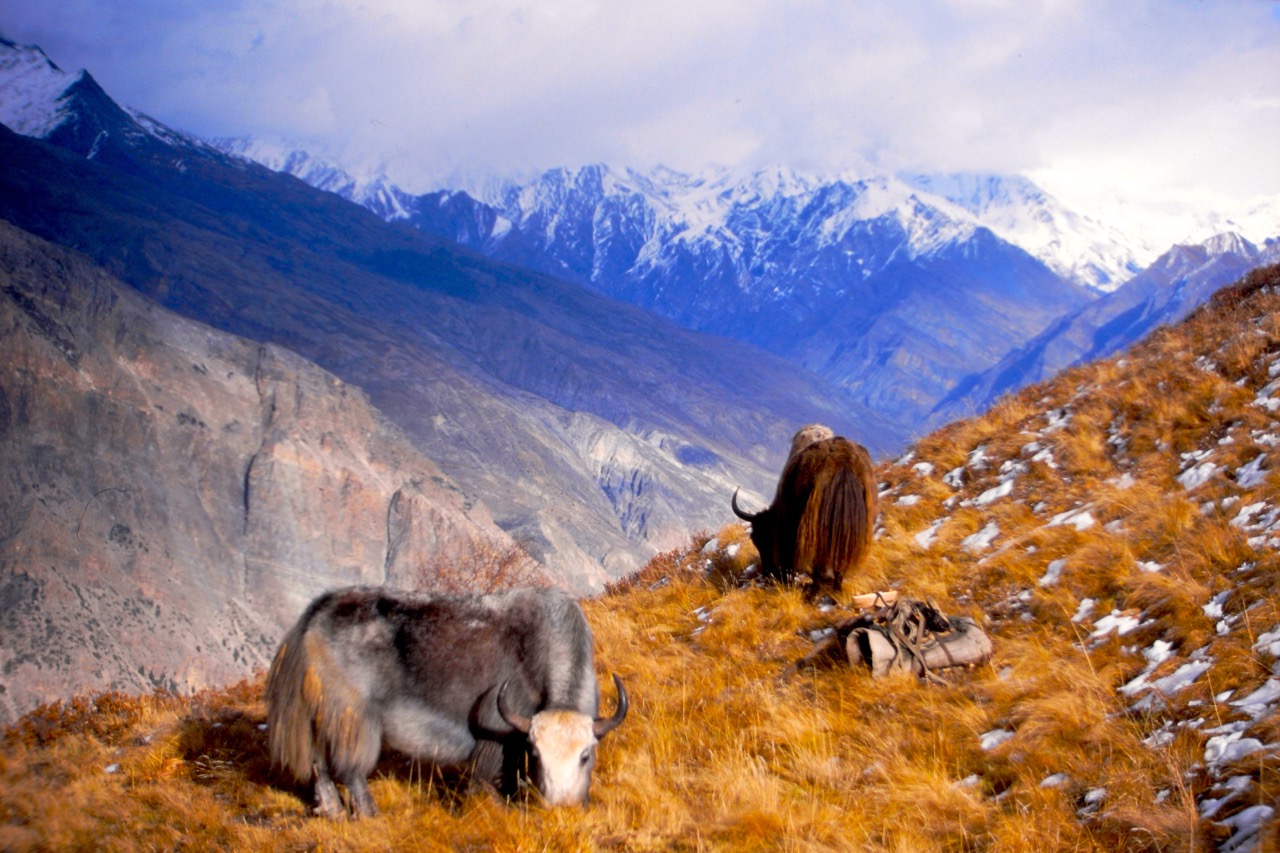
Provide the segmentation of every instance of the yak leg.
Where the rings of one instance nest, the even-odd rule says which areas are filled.
[[[313,787],[314,813],[320,816],[336,819],[344,817],[346,813],[336,785],[330,776],[327,767],[322,763],[318,762],[313,765]]]
[[[349,799],[349,809],[352,817],[357,818],[378,816],[378,809],[369,790],[366,776],[362,774],[355,774],[342,780],[348,791]]]

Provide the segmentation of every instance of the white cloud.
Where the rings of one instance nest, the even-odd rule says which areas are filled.
[[[835,2],[560,0],[269,0],[224,4],[151,0],[32,2],[0,0],[0,28],[10,39],[41,44],[64,68],[88,67],[114,96],[165,121],[204,135],[263,134],[308,141],[337,155],[384,160],[399,178],[415,184],[458,169],[476,172],[606,161],[638,166],[779,163],[838,172],[868,161],[880,168],[1030,172],[1067,200],[1115,207],[1117,190],[1132,204],[1238,203],[1255,195],[1280,194],[1280,159],[1272,154],[1280,123],[1280,4],[1263,0],[1130,0],[985,0]]]

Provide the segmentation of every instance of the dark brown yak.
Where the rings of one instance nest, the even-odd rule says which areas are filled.
[[[757,514],[746,513],[738,506],[736,490],[730,504],[738,517],[751,523],[751,538],[760,555],[762,576],[784,583],[794,583],[797,574],[808,575],[813,582],[809,590],[811,597],[824,587],[840,592],[844,576],[857,568],[865,558],[871,542],[878,497],[871,458],[865,448],[820,425],[808,425],[796,433],[771,506]]]
[[[445,596],[354,586],[328,593],[316,599],[286,636],[270,670],[266,691],[270,748],[274,762],[299,783],[311,786],[317,813],[336,818],[344,813],[335,781],[348,789],[348,810],[356,817],[378,813],[366,782],[384,745],[442,767],[468,767],[473,777],[512,795],[527,760],[533,785],[549,806],[586,803],[598,740],[624,721],[629,701],[617,675],[618,708],[610,718],[597,718],[598,695],[591,632],[578,603],[557,591],[525,589],[480,596]]]

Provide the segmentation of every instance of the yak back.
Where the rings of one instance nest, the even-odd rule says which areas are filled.
[[[878,501],[872,462],[865,448],[843,437],[837,436],[811,443],[793,455],[780,478],[774,506],[777,542],[775,550],[780,561],[788,564],[784,570],[793,577],[795,573],[810,574],[815,584],[827,584],[839,591],[844,573],[860,565],[870,546]]]
[[[593,664],[593,645],[590,629],[577,603],[556,589],[520,589],[480,596],[447,596],[358,588],[334,594],[329,614],[335,637],[341,637],[363,661],[365,671],[378,673],[380,682],[370,685],[377,699],[408,695],[443,712],[466,719],[482,696],[509,680],[508,705],[529,716],[545,708],[564,708],[595,716],[598,700]],[[490,707],[480,721],[493,731],[511,730]]]

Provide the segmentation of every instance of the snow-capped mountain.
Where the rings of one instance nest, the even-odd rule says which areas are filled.
[[[912,423],[964,375],[986,369],[1010,347],[1030,338],[1060,314],[1089,301],[1093,293],[1060,276],[1024,250],[1000,238],[962,206],[891,176],[824,179],[781,168],[741,173],[722,171],[691,175],[661,169],[646,173],[595,166],[547,171],[537,181],[506,186],[479,199],[505,228],[502,239],[487,237],[477,246],[497,257],[546,270],[666,316],[687,327],[754,343],[792,360],[849,389],[860,402]]]
[[[903,176],[909,185],[945,199],[966,211],[1001,238],[1025,250],[1064,277],[1101,292],[1112,292],[1154,259],[1154,254],[1137,240],[1070,209],[1028,179],[1019,176],[1005,177],[971,174]]]
[[[19,134],[40,138],[48,136],[67,116],[66,92],[84,72],[74,75],[65,72],[50,60],[38,47],[18,45],[0,37],[0,89],[4,90],[5,96],[0,102],[0,122]]]
[[[447,189],[416,196],[398,187],[378,168],[354,168],[287,146],[242,138],[215,140],[217,150],[288,174],[366,207],[385,220],[400,220],[515,265],[553,274],[674,320],[682,326],[761,346],[850,391],[855,400],[900,423],[921,423],[958,385],[985,371],[1058,320],[1124,283],[1146,263],[1143,246],[1063,205],[1026,178],[988,175],[812,175],[781,167],[751,171],[713,170],[691,175],[662,168],[642,172],[603,165],[556,169],[519,181],[482,180],[470,192]],[[52,108],[30,108],[42,90],[28,80],[56,70],[37,50],[17,49],[21,56],[7,63],[37,97],[27,98],[31,127],[48,127]],[[74,148],[91,156],[105,133],[166,133],[160,124],[123,112],[117,127],[79,127]],[[101,93],[85,73],[82,87]],[[65,121],[49,137],[65,132]]]
[[[815,203],[831,211],[823,217],[815,248],[841,241],[859,223],[891,216],[904,225],[907,249],[915,257],[949,242],[965,239],[978,228],[987,228],[1003,240],[1022,249],[1066,279],[1103,293],[1115,289],[1154,257],[1137,242],[1066,207],[1026,178],[990,175],[810,176],[780,167],[743,174],[721,170],[692,176],[661,168],[645,174],[598,165],[575,171],[558,168],[532,182],[485,187],[477,197],[518,224],[553,225],[559,220],[544,213],[560,206],[569,187],[598,185],[600,195],[615,209],[622,200],[641,201],[653,212],[655,228],[649,239],[660,241],[674,234],[680,241],[724,239],[730,250],[735,242],[747,243],[752,235],[739,233],[736,226],[760,225],[769,230],[815,212]],[[660,253],[652,245],[639,254],[642,262]],[[832,201],[848,202],[841,210],[831,210]],[[555,242],[552,233],[543,233],[547,244]]]
[[[1002,395],[1050,377],[1072,366],[1104,358],[1144,338],[1158,326],[1177,323],[1210,298],[1216,290],[1239,279],[1253,268],[1280,261],[1280,241],[1273,240],[1260,247],[1236,233],[1223,233],[1197,244],[1175,246],[1116,291],[1060,318],[1042,333],[1004,356],[997,365],[960,383],[939,405],[929,422],[938,425],[985,409]]]
[[[448,191],[398,198],[409,223],[505,260],[554,274],[663,315],[684,326],[761,345],[849,389],[860,402],[908,421],[924,415],[961,377],[984,370],[1057,317],[1136,271],[1135,252],[1094,223],[1069,211],[1025,179],[986,177],[813,176],[782,167],[744,172],[718,169],[692,175],[661,168],[643,172],[597,164],[577,169],[556,168],[524,182],[488,182],[469,193]],[[361,197],[361,182],[328,161],[267,146],[219,145],[378,209]]]
[[[333,159],[311,154],[294,145],[283,143],[272,143],[257,137],[242,136],[210,139],[209,143],[224,152],[249,159],[275,171],[292,175],[319,189],[336,194],[366,207],[385,220],[391,221],[408,218],[412,196],[392,183],[381,168],[370,169],[357,176],[348,171]]]

